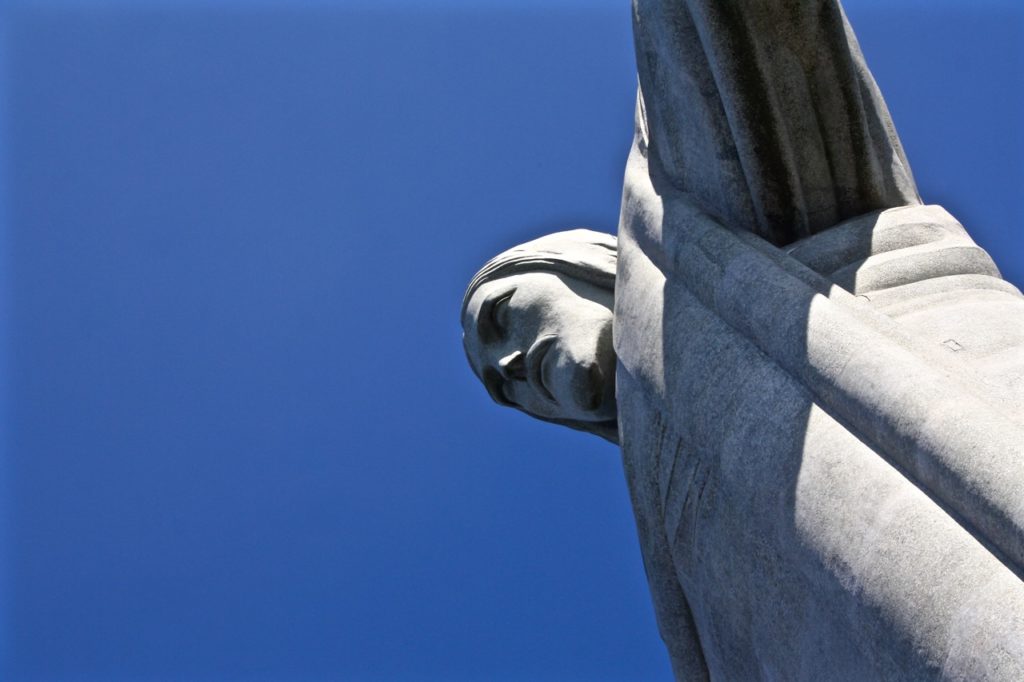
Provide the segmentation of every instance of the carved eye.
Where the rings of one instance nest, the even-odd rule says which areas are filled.
[[[503,337],[507,330],[508,318],[508,310],[509,302],[515,292],[513,290],[496,301],[491,309],[491,321],[492,325],[499,337]]]

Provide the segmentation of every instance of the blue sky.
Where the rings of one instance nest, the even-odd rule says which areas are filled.
[[[653,623],[617,450],[598,439],[535,421],[490,403],[462,356],[458,311],[464,284],[485,258],[522,239],[570,226],[615,230],[635,89],[628,2],[132,3],[128,2],[9,2],[3,10],[2,185],[2,360],[4,405],[0,553],[4,680],[666,680],[670,675]],[[896,121],[925,199],[949,207],[1015,284],[1024,284],[1024,138],[1024,10],[1013,2],[848,1],[845,5]]]

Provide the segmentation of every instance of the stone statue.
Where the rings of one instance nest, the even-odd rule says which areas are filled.
[[[922,203],[888,112],[837,0],[633,0],[634,34],[640,83],[634,144],[627,164],[618,239],[581,229],[549,235],[497,255],[472,279],[462,305],[464,343],[471,366],[495,400],[540,418],[594,433],[620,444],[658,624],[678,680],[1024,679],[1024,299],[948,212]]]

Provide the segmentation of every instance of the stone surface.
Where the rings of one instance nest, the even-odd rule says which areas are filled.
[[[619,441],[659,627],[679,680],[1024,679],[1024,299],[955,219],[940,207],[922,205],[892,123],[839,6],[834,0],[634,0],[634,25],[640,85],[635,140],[627,165],[617,249],[613,331]],[[597,343],[598,330],[577,324],[563,331],[576,344]],[[536,326],[546,312],[535,309],[531,318],[515,293],[508,304],[522,313],[509,321]],[[550,382],[573,374],[567,362],[548,367]],[[478,312],[463,313],[467,337],[478,333]],[[566,272],[538,259],[534,272]],[[472,363],[489,354],[468,341]],[[529,346],[536,341],[527,328],[517,343]]]

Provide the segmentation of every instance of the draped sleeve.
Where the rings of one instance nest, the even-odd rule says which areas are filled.
[[[655,188],[682,192],[703,211],[730,227],[750,231],[779,246],[822,231],[843,220],[875,210],[921,203],[914,180],[888,111],[837,0],[633,0],[633,21],[646,149]]]

